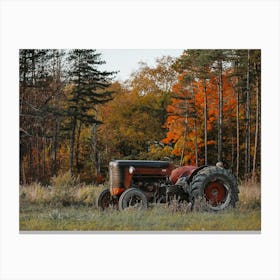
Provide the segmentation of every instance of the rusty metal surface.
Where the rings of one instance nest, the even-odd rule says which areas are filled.
[[[183,176],[188,176],[188,177],[198,168],[195,166],[183,166],[175,169],[171,172],[170,179],[173,184],[175,184],[180,177]]]

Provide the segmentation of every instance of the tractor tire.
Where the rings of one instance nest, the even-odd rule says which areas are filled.
[[[130,188],[121,194],[119,201],[119,208],[120,210],[124,210],[128,208],[130,208],[142,210],[147,209],[148,205],[148,203],[147,198],[143,192],[138,189],[134,188]]]
[[[106,188],[100,193],[97,199],[97,205],[99,209],[104,210],[108,208],[112,208],[117,209],[118,207],[118,199],[111,196],[109,188]]]
[[[207,211],[219,211],[231,207],[235,207],[235,205],[238,200],[238,196],[239,190],[238,191],[237,181],[235,177],[229,170],[222,168],[214,166],[210,166],[204,168],[200,171],[194,176],[190,185],[190,197],[193,207],[199,200],[203,200],[200,208]]]

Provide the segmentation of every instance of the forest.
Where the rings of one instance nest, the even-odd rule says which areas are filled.
[[[107,64],[102,58],[102,54],[93,49],[20,49],[19,56],[20,180],[22,185],[38,182],[48,185],[52,177],[69,171],[83,182],[98,184],[108,180],[108,164],[111,159],[140,159],[169,160],[178,165],[188,164],[197,166],[211,164],[221,161],[241,180],[260,180],[261,172],[261,50],[247,49],[185,49],[179,58],[167,56],[157,58],[155,66],[150,66],[142,62],[126,81],[116,81],[117,65],[115,72],[100,70],[100,66]]]

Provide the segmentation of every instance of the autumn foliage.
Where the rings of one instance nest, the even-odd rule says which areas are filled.
[[[82,181],[102,183],[108,179],[108,162],[113,159],[148,159],[161,160],[167,157],[176,164],[189,164],[193,165],[214,164],[220,159],[239,177],[260,177],[260,144],[261,134],[260,119],[261,87],[260,50],[185,50],[179,58],[164,57],[157,59],[155,67],[151,67],[144,63],[140,63],[138,68],[127,81],[114,81],[113,73],[98,71],[98,65],[103,63],[93,49],[84,54],[83,62],[79,57],[81,50],[20,50],[20,180],[23,184],[36,181],[48,184],[51,177],[69,170]],[[80,73],[83,78],[81,83]]]
[[[167,106],[168,115],[165,126],[168,130],[166,137],[163,140],[164,144],[173,143],[174,147],[172,153],[177,156],[181,156],[183,147],[185,150],[183,159],[183,163],[192,165],[196,164],[195,149],[195,144],[197,141],[198,153],[199,155],[198,162],[199,165],[205,164],[202,152],[204,148],[204,95],[205,95],[203,82],[199,81],[193,82],[189,88],[185,88],[183,74],[179,74],[178,81],[173,87],[173,97],[171,100],[171,104]],[[208,139],[206,144],[214,149],[212,150],[213,156],[212,161],[216,160],[214,153],[214,150],[217,143],[216,137],[214,133],[218,117],[217,79],[213,78],[207,82],[206,91],[208,105],[207,124],[207,131],[212,137]],[[229,124],[235,117],[236,111],[236,99],[234,94],[234,90],[225,74],[223,77],[223,87],[224,99],[223,114],[225,117],[226,124]]]

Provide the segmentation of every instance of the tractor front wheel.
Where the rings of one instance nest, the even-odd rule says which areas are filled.
[[[97,205],[99,209],[104,210],[111,207],[117,209],[118,207],[118,199],[111,196],[109,188],[106,188],[100,193],[97,199]]]
[[[148,205],[147,199],[144,193],[138,189],[134,188],[129,188],[131,189],[127,189],[125,192],[124,191],[120,197],[119,202],[119,209],[122,210],[129,208],[139,209],[140,210],[147,209]]]

